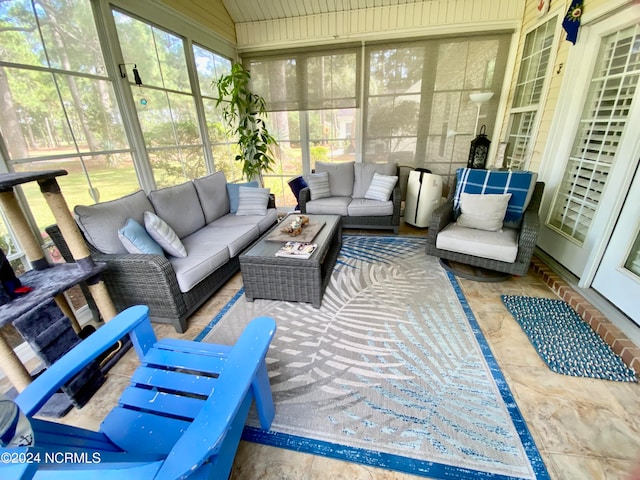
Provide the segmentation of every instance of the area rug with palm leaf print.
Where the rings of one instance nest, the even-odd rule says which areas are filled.
[[[503,376],[454,277],[443,270],[436,258],[425,254],[425,239],[416,237],[344,235],[341,252],[319,310],[302,303],[265,300],[246,301],[242,289],[197,338],[203,341],[233,345],[250,319],[263,314],[275,318],[278,328],[266,359],[277,412],[270,431],[261,430],[257,419],[251,417],[242,437],[246,440],[351,461],[431,478],[446,479],[474,478],[549,479],[543,462]]]

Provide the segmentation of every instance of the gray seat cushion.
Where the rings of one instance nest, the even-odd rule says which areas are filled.
[[[220,171],[210,175],[193,180],[194,185],[204,214],[205,220],[207,224],[229,213],[230,207],[230,203],[227,191],[227,181],[224,172]]]
[[[364,198],[367,191],[371,183],[374,173],[389,176],[393,176],[396,174],[397,168],[395,164],[391,163],[378,164],[362,163],[356,163],[354,166],[354,175],[353,198]]]
[[[381,201],[362,198],[354,198],[348,206],[348,215],[353,217],[364,216],[386,216],[393,215],[393,210],[394,206],[392,201]]]
[[[277,221],[277,210],[274,208],[269,208],[265,216],[257,215],[243,215],[239,216],[230,213],[219,218],[214,221],[210,225],[223,228],[238,225],[257,225],[260,234],[264,233],[269,228]]]
[[[193,182],[190,181],[182,184],[153,191],[149,195],[149,200],[154,207],[157,215],[161,218],[173,229],[180,239],[181,239],[197,231],[205,225],[205,217]]]
[[[255,240],[258,239],[260,234],[257,226],[249,224],[240,224],[222,227],[212,224],[207,226],[202,230],[202,234],[218,238],[225,238],[228,248],[230,257],[234,257],[238,255]]]
[[[189,254],[185,258],[169,257],[167,258],[172,265],[176,275],[177,282],[181,292],[187,292],[218,268],[226,263],[230,259],[229,250],[227,247],[227,239],[222,235],[212,235],[201,230],[181,240]]]
[[[306,203],[306,212],[310,214],[333,214],[337,215],[348,216],[348,207],[352,200],[351,197],[328,197],[315,200],[313,200]]]
[[[144,211],[155,212],[154,208],[143,191],[136,192],[118,199],[89,206],[83,206],[79,205],[74,208],[75,218],[86,239],[98,250],[107,254],[119,254],[128,253],[118,237],[118,230],[125,225],[127,219],[132,218],[142,225],[144,224]]]
[[[463,227],[452,222],[437,234],[436,241],[436,247],[440,249],[511,263],[515,261],[518,251],[518,230],[506,228],[500,231],[489,231]]]
[[[318,173],[327,172],[329,177],[329,183],[331,194],[331,196],[352,196],[354,184],[354,166],[355,162],[340,162],[334,163],[320,162],[316,162],[316,166],[315,171]]]

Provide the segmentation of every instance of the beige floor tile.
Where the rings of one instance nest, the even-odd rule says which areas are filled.
[[[553,479],[558,480],[626,480],[640,458],[640,385],[564,376],[553,373],[539,357],[522,330],[503,305],[499,295],[504,294],[558,298],[539,277],[530,271],[526,276],[512,278],[504,282],[484,283],[459,278],[459,283],[501,369]],[[257,480],[307,480],[324,478],[406,480],[418,477],[241,441],[231,478]],[[63,422],[95,429],[106,412],[110,410],[128,382],[128,377],[137,366],[137,356],[130,350],[109,373],[107,382],[83,409],[73,411],[64,418]],[[193,314],[185,334],[177,334],[172,326],[154,324],[158,337],[194,338],[242,286],[242,276],[238,273],[215,295]],[[422,236],[426,235],[426,230],[403,226],[401,233]]]

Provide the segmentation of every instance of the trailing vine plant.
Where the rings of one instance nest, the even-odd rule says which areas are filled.
[[[272,171],[275,163],[272,148],[277,146],[277,140],[270,134],[262,117],[266,117],[267,113],[264,98],[250,91],[250,73],[241,63],[234,63],[229,74],[223,75],[212,83],[218,92],[216,107],[222,105],[222,115],[229,136],[237,136],[241,154],[235,156],[235,161],[241,161],[243,175],[248,180],[258,178],[262,184],[262,176],[264,172]]]

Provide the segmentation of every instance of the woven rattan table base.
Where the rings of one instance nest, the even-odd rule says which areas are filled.
[[[275,252],[280,248],[281,244],[264,240],[272,232],[267,232],[260,240],[240,256],[240,266],[242,274],[246,299],[251,302],[256,298],[311,303],[315,308],[320,308],[323,295],[340,251],[342,240],[342,229],[339,215],[309,215],[315,223],[325,222],[324,226],[313,242],[317,244],[317,249],[309,259],[303,259],[276,257]]]

